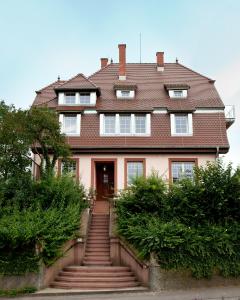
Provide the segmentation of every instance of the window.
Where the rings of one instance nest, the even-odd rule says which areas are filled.
[[[183,91],[181,90],[176,90],[172,91],[174,92],[174,97],[178,98],[182,98],[183,96]]]
[[[76,97],[75,93],[65,93],[65,104],[76,104]]]
[[[196,162],[187,161],[183,162],[179,161],[180,162],[175,161],[171,163],[171,168],[172,180],[173,182],[177,182],[182,179],[185,178],[193,179],[194,171],[193,173]]]
[[[144,176],[144,160],[136,160],[126,159],[126,184],[127,186],[132,184],[133,180],[137,177]]]
[[[120,115],[120,134],[130,134],[131,132],[131,115]]]
[[[106,117],[105,115],[104,122],[104,132],[107,134],[115,134],[116,129],[115,118],[116,120],[115,115],[107,115]]]
[[[193,134],[192,123],[192,114],[171,114],[170,119],[171,117],[171,135],[174,136],[189,136]]]
[[[128,90],[122,90],[121,92],[121,96],[124,97],[129,97],[130,95],[130,91]]]
[[[175,132],[178,134],[185,134],[189,132],[188,123],[188,116],[186,115],[175,115]]]
[[[136,115],[135,118],[135,132],[140,134],[143,133],[143,134],[146,133],[146,116],[144,115]]]
[[[59,116],[59,120],[61,124],[61,132],[65,134],[70,136],[73,135],[80,135],[81,115],[79,114],[60,114]]]
[[[183,90],[178,89],[174,90],[175,89],[170,89],[168,90],[169,96],[169,97],[174,99],[174,98],[176,99],[187,98],[188,92],[188,90],[186,89],[181,89]]]
[[[133,90],[116,90],[116,94],[117,98],[122,99],[120,98],[125,99],[133,99],[135,95],[135,91]]]
[[[136,114],[138,115],[132,114],[117,114],[113,115],[107,114],[100,114],[100,135],[110,135],[114,136],[118,135],[133,136],[150,136],[151,134],[151,118],[150,114]]]
[[[68,174],[74,177],[76,177],[76,175],[77,165],[76,160],[69,160],[67,161],[62,161],[61,168],[61,174],[65,175]]]
[[[85,105],[90,104],[90,93],[80,93],[80,104],[81,104]]]

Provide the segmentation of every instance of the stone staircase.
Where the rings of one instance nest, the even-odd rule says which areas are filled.
[[[58,275],[50,286],[56,288],[72,289],[95,290],[118,289],[136,288],[140,286],[140,284],[129,267],[123,266],[113,266],[110,257],[109,221],[109,214],[93,214],[92,217],[87,239],[85,254],[82,266],[78,265],[65,267]]]

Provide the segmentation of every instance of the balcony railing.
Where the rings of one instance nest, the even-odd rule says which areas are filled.
[[[226,127],[228,128],[234,123],[235,119],[235,109],[234,105],[226,105],[225,108],[225,113]]]

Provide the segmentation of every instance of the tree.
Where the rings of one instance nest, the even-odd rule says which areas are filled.
[[[30,155],[29,140],[28,135],[25,129],[26,112],[22,110],[17,110],[13,105],[7,106],[2,100],[0,103],[0,178],[4,178],[5,180],[14,175],[17,176],[21,174],[29,171],[28,167],[30,167]]]
[[[56,112],[52,111],[46,107],[38,108],[32,108],[29,110],[16,109],[13,105],[9,106],[2,101],[0,104],[0,177],[6,179],[13,175],[26,173],[30,171],[31,163],[33,162],[39,166],[41,176],[53,174],[55,164],[58,158],[61,157],[65,160],[70,154],[70,150],[65,141],[65,136],[60,131],[60,127]],[[39,156],[40,160],[40,165],[32,158],[31,150]]]
[[[54,170],[54,167],[59,157],[65,159],[70,156],[70,150],[68,145],[65,141],[65,135],[61,134],[59,121],[58,120],[58,116],[56,112],[45,107],[38,108],[34,107],[27,113],[28,126],[26,127],[32,143],[32,148],[34,153],[38,154],[41,162],[40,165],[40,174],[52,174]]]

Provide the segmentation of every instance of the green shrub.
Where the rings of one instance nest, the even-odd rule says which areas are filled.
[[[41,182],[30,182],[31,185],[28,196],[33,199],[33,203],[29,203],[29,199],[26,199],[27,206],[19,205],[16,199],[20,199],[19,202],[23,203],[23,197],[16,198],[17,193],[13,193],[8,204],[4,205],[4,212],[0,218],[0,274],[23,274],[27,272],[38,272],[39,262],[42,261],[47,265],[51,264],[62,255],[61,250],[62,245],[67,241],[77,236],[80,223],[81,212],[86,205],[85,201],[85,193],[83,187],[75,183],[72,179],[67,177],[52,178],[48,177]],[[40,254],[36,254],[36,244],[41,250]],[[11,194],[5,192],[4,195]]]
[[[240,219],[240,169],[234,171],[230,164],[225,168],[220,160],[215,163],[209,163],[206,168],[196,168],[194,181],[185,179],[176,184],[171,184],[168,190],[162,186],[162,182],[157,176],[153,175],[149,178],[136,180],[130,188],[121,194],[117,202],[117,217],[118,233],[122,236],[138,250],[141,257],[149,259],[151,253],[155,253],[162,268],[168,269],[191,270],[193,275],[198,278],[211,276],[215,271],[224,276],[240,276]]]
[[[156,174],[153,174],[147,178],[142,177],[138,177],[134,179],[133,183],[129,188],[122,192],[117,202],[117,206],[118,212],[131,214],[143,212],[147,212],[160,214],[164,211],[164,207],[166,199],[166,186],[162,179]]]

